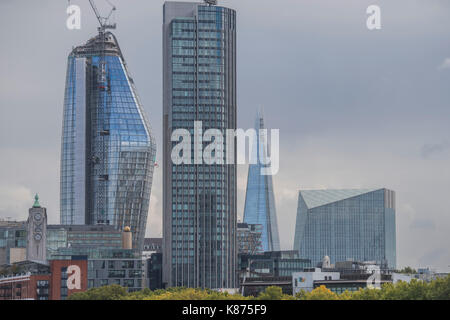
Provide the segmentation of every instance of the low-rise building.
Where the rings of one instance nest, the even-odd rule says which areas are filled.
[[[161,289],[165,288],[162,282],[162,253],[160,252],[155,252],[157,253],[153,253],[147,261],[147,269],[148,288],[152,290]]]
[[[87,290],[87,261],[84,257],[79,257],[75,260],[54,260],[47,264],[30,261],[23,261],[2,269],[0,273],[0,300],[62,300],[66,299],[73,293]]]
[[[325,272],[318,268],[313,269],[301,272],[294,272],[292,275],[292,280],[293,294],[295,295],[302,290],[307,291],[311,291],[318,286],[315,284],[319,281],[328,281],[332,280],[335,281],[340,279],[340,272]]]
[[[25,221],[16,221],[0,220],[0,265],[6,264],[10,264],[11,254],[11,249],[13,252],[13,262],[17,262],[16,261],[18,257],[17,255],[19,251],[13,249],[18,248],[26,248],[27,244],[27,235],[26,231],[27,225]]]
[[[288,276],[265,276],[263,277],[254,277],[245,279],[245,281],[241,283],[240,287],[240,291],[242,295],[247,296],[252,296],[257,297],[261,293],[265,291],[268,287],[272,286],[276,286],[281,288],[283,293],[291,295],[293,291],[292,282],[292,277]]]
[[[275,285],[282,287],[284,293],[292,294],[292,273],[302,271],[311,267],[311,260],[299,258],[299,251],[291,250],[289,251],[274,251],[251,255],[247,254],[238,254],[240,290],[242,294],[255,296],[266,289],[268,286]]]
[[[59,248],[78,248],[85,253],[99,249],[97,248],[108,249],[122,249],[122,231],[116,230],[114,226],[106,225],[47,225],[47,239],[46,243],[47,247],[47,256],[50,260],[53,255],[57,254]]]
[[[292,280],[293,294],[295,295],[301,291],[311,291],[317,287],[324,286],[333,292],[340,294],[346,291],[356,291],[361,288],[365,288],[369,286],[379,287],[385,283],[395,283],[399,281],[404,281],[409,282],[413,277],[404,274],[396,273],[394,270],[388,269],[386,265],[379,266],[372,261],[363,262],[351,261],[337,262],[333,265],[330,264],[328,258],[324,257],[321,268],[319,267],[301,272],[293,273]]]
[[[300,258],[298,251],[292,250],[286,251],[271,251],[258,254],[239,254],[238,257],[240,277],[242,279],[245,275],[247,278],[252,277],[262,277],[266,276],[271,277],[279,277],[286,276],[291,277],[293,272],[298,272],[311,267],[311,260]]]

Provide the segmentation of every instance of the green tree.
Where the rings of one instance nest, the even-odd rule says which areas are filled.
[[[416,274],[417,272],[416,270],[408,266],[402,269],[397,271],[398,273],[411,274]]]
[[[156,291],[149,295],[144,298],[144,300],[243,300],[248,298],[238,294],[230,294],[226,292],[224,293],[219,292],[208,289],[192,288],[184,288],[177,290],[171,290],[171,288],[167,290],[162,290]]]
[[[448,277],[443,278],[439,278],[433,281],[429,284],[429,288],[428,295],[429,299],[436,300],[450,300],[450,275],[446,276]]]
[[[450,275],[445,278],[437,279],[428,283],[424,281],[414,279],[409,283],[401,281],[394,284],[390,283],[383,284],[380,289],[361,288],[357,291],[352,292],[346,291],[341,294],[336,294],[324,286],[316,288],[310,292],[301,291],[294,297],[283,293],[280,287],[273,286],[267,287],[265,291],[259,294],[257,300],[365,300],[450,300]],[[112,285],[103,287],[90,289],[85,292],[74,293],[68,298],[71,300],[230,300],[252,300],[256,298],[252,297],[244,297],[239,294],[235,294],[223,293],[208,289],[178,287],[152,291],[148,289],[136,292],[128,293],[126,289],[118,285]]]
[[[338,295],[327,288],[323,285],[321,285],[321,286],[314,289],[310,292],[300,291],[296,296],[297,299],[302,300],[339,300],[339,295]]]
[[[114,284],[114,285],[105,286],[97,288],[92,288],[84,292],[79,292],[71,294],[68,299],[71,300],[121,300],[126,298],[128,294],[126,288],[122,287],[119,285]]]
[[[261,292],[257,298],[259,300],[293,300],[294,298],[293,296],[289,295],[283,294],[281,287],[274,286],[270,286],[266,288],[264,292]]]

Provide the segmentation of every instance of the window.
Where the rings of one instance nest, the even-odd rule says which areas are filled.
[[[109,270],[108,275],[109,278],[125,278],[125,270]]]
[[[132,260],[125,260],[127,261],[122,261],[122,268],[130,269],[134,268],[134,261]]]
[[[124,282],[124,286],[127,287],[134,287],[134,280],[132,279],[125,279]]]

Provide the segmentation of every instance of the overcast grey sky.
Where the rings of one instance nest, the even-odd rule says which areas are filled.
[[[281,243],[283,250],[292,248],[298,190],[320,188],[360,188],[387,187],[397,192],[397,254],[399,266],[432,267],[448,272],[450,263],[450,125],[450,0],[276,0],[222,0],[220,4],[238,10],[238,127],[251,128],[258,107],[264,107],[267,127],[280,128],[280,170],[274,179]],[[0,0],[0,218],[25,219],[35,191],[40,194],[42,204],[47,207],[50,223],[59,223],[59,169],[60,141],[67,56],[73,46],[81,44],[96,33],[97,22],[86,0],[71,0],[82,8],[82,30],[66,30],[66,0]],[[161,162],[162,139],[162,0],[111,0],[118,8],[115,18],[118,25],[116,34],[158,141],[157,161]],[[155,174],[146,236],[161,236],[162,166]],[[366,9],[371,3],[381,6],[382,30],[370,31],[366,28]],[[239,167],[238,215],[242,216],[247,172],[245,167]],[[105,11],[104,0],[97,0],[99,9]]]

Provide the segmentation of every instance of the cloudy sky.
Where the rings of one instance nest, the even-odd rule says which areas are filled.
[[[280,171],[274,178],[281,242],[283,249],[292,249],[298,190],[322,188],[360,188],[387,187],[397,192],[397,254],[399,266],[431,267],[449,272],[450,258],[450,5],[449,0],[341,0],[222,0],[221,4],[237,9],[238,16],[238,127],[251,128],[258,107],[264,107],[267,127],[280,128]],[[86,0],[70,0],[82,8],[81,30],[69,31],[66,26],[68,0],[0,0],[0,218],[25,219],[35,191],[39,193],[42,204],[47,207],[51,223],[59,223],[59,160],[66,60],[72,46],[81,44],[96,33],[96,20]],[[162,151],[162,0],[111,0],[118,8],[115,18],[118,25],[116,33],[158,142],[158,149]],[[161,236],[162,167],[155,172],[147,232],[148,236]],[[381,6],[382,30],[369,31],[366,27],[366,9],[371,3]],[[238,214],[242,217],[247,171],[244,165],[239,170]],[[107,11],[103,0],[97,0],[99,10]],[[156,158],[161,163],[161,152]]]

